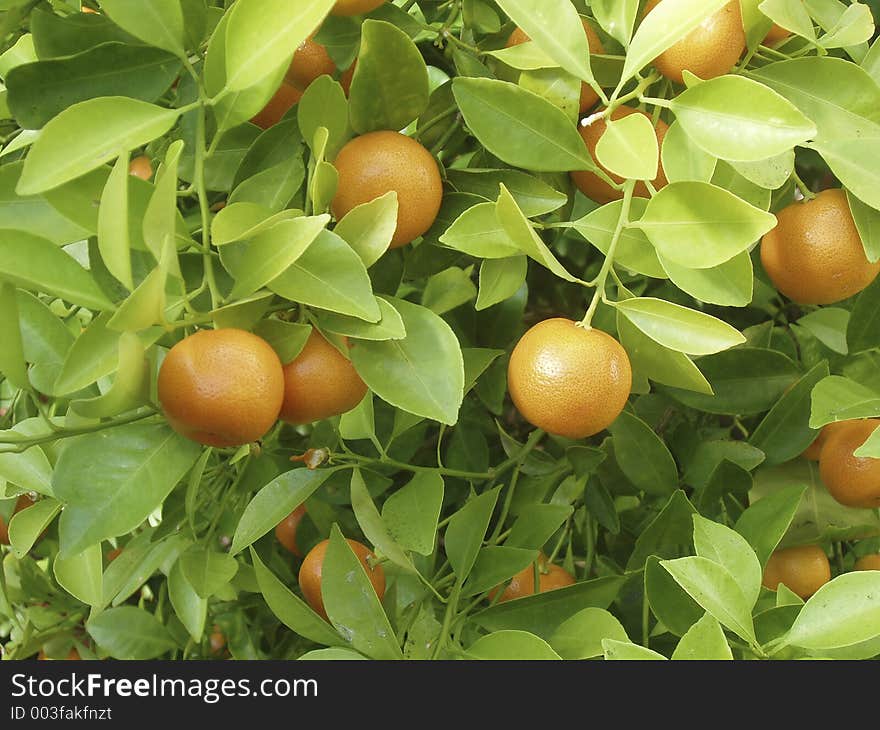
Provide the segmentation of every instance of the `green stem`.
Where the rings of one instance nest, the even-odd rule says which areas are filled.
[[[617,224],[603,265],[597,277],[591,284],[597,287],[590,305],[581,323],[583,327],[589,329],[599,303],[604,297],[606,284],[609,273],[613,266],[615,254],[624,228],[628,219],[635,185],[635,181],[628,180],[624,187],[624,198]]]
[[[459,601],[462,587],[461,581],[457,581],[450,593],[449,599],[444,616],[442,627],[437,639],[437,644],[432,652],[431,659],[437,659],[446,645],[449,634],[452,621],[455,616]]]
[[[811,200],[816,197],[807,184],[800,177],[794,168],[791,175],[805,199],[806,200]]]
[[[156,414],[152,409],[149,413],[139,413],[98,424],[69,429],[65,429],[51,433],[22,439],[9,439],[8,436],[0,439],[0,443],[15,444],[15,448],[0,449],[0,454],[9,453],[21,453],[33,446],[53,441],[99,431],[131,423],[151,417]]]
[[[194,173],[193,183],[197,191],[201,218],[203,261],[206,278],[212,301],[212,309],[216,309],[221,299],[218,291],[213,268],[213,259],[211,253],[211,247],[209,203],[206,190],[204,170],[206,155],[206,108],[202,106],[198,115],[196,135]]]

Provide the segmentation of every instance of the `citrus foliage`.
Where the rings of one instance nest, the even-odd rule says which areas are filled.
[[[629,659],[868,658],[880,655],[878,476],[880,396],[880,283],[880,53],[871,6],[835,0],[453,0],[238,0],[48,1],[3,3],[0,114],[0,543],[0,633],[5,657]]]

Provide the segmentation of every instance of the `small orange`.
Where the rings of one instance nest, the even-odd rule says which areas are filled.
[[[284,81],[263,109],[249,121],[265,130],[278,123],[293,106],[299,102],[302,97],[302,92],[292,85]]]
[[[806,545],[777,550],[770,557],[764,569],[762,583],[766,588],[776,591],[780,582],[803,599],[808,598],[832,578],[829,561],[823,549],[817,545]]]
[[[508,365],[508,386],[513,403],[526,420],[552,434],[577,439],[591,436],[607,428],[620,414],[630,394],[632,379],[631,365],[625,350],[612,336],[596,328],[586,329],[568,319],[554,318],[540,322],[527,331],[514,348]]]
[[[325,619],[329,619],[324,608],[321,589],[322,573],[322,568],[329,540],[323,540],[313,547],[306,556],[301,566],[298,576],[298,581],[302,592],[306,600],[313,609]],[[384,598],[385,584],[384,572],[380,564],[370,568],[368,560],[375,557],[370,549],[361,543],[352,539],[346,539],[363,567],[380,601]]]
[[[760,248],[760,257],[764,268],[777,290],[799,304],[832,304],[851,297],[866,288],[880,273],[880,262],[872,263],[868,260],[857,228],[853,219],[845,193],[839,189],[829,189],[821,192],[810,201],[793,203],[777,213],[777,226],[762,237]]]
[[[855,562],[854,569],[858,571],[871,570],[880,570],[880,554],[870,554],[861,557]]]
[[[572,171],[571,177],[576,186],[588,197],[595,201],[603,204],[623,198],[623,191],[612,187],[592,171]],[[596,160],[596,148],[600,139],[608,127],[604,119],[598,119],[588,126],[579,125],[578,130],[584,141],[591,156]],[[612,120],[617,120],[635,113],[643,114],[650,119],[651,117],[644,112],[622,104],[610,114]],[[655,129],[660,149],[669,127],[664,121],[657,119]],[[661,162],[659,163],[657,176],[652,182],[654,188],[658,190],[668,184]],[[644,182],[640,181],[635,186],[634,195],[638,197],[649,197],[649,191]],[[623,182],[623,178],[610,173],[600,165],[603,170],[618,184]]]
[[[106,559],[108,564],[112,562],[119,557],[123,550],[120,546],[111,550],[107,554]]]
[[[605,49],[598,35],[586,19],[581,18],[585,33],[587,37],[590,54],[605,54]],[[581,113],[585,112],[596,104],[599,99],[599,97],[593,87],[586,83],[583,83],[581,88],[580,103],[579,109]],[[509,48],[532,40],[523,30],[517,27],[511,34],[507,40],[506,47]]]
[[[295,509],[276,526],[275,531],[276,538],[282,546],[290,552],[298,557],[303,557],[296,541],[297,531],[299,524],[306,513],[305,505],[300,505]]]
[[[290,65],[285,76],[285,81],[301,91],[305,91],[311,83],[323,75],[334,75],[336,67],[325,46],[315,41],[313,36],[309,36],[298,48],[294,54]]]
[[[880,459],[867,457],[856,457],[853,452],[862,445],[880,424],[880,419],[849,420],[829,436],[822,449],[819,462],[820,475],[830,494],[840,503],[846,506],[861,508],[880,508]]]
[[[705,20],[697,27],[658,56],[653,63],[659,72],[674,82],[683,83],[683,71],[687,70],[703,80],[709,79],[728,73],[735,65],[746,47],[746,40],[739,0],[733,0]],[[648,0],[645,6],[645,16],[649,13],[663,0]]]
[[[538,592],[542,593],[575,584],[575,578],[561,566],[547,562],[547,558],[542,554],[538,560],[538,569],[539,575]],[[530,564],[512,578],[498,599],[499,603],[535,594],[534,565]],[[496,588],[489,592],[489,599],[493,599],[498,589]]]
[[[331,12],[332,15],[343,16],[351,16],[364,14],[376,9],[383,4],[385,0],[337,0]]]
[[[429,151],[415,140],[395,131],[377,131],[356,137],[345,145],[337,156],[334,164],[339,174],[338,188],[332,203],[333,214],[338,220],[359,205],[369,202],[391,191],[396,191],[398,200],[398,224],[391,243],[391,249],[408,244],[426,232],[436,220],[442,202],[443,184],[437,163]]]
[[[353,409],[366,395],[367,387],[349,360],[317,331],[313,329],[303,349],[297,357],[283,367],[284,395],[280,415],[282,420],[295,424],[304,424],[325,419]]]
[[[134,158],[130,161],[129,168],[129,174],[144,180],[149,180],[153,174],[152,163],[149,157],[142,155]]]
[[[33,505],[33,501],[26,495],[23,494],[19,496],[13,511],[12,516]],[[9,545],[10,543],[8,531],[8,526],[2,517],[0,517],[0,545]]]
[[[209,637],[209,645],[212,654],[217,655],[221,653],[225,649],[227,642],[225,635],[217,625],[214,625],[212,632]]]
[[[278,355],[265,340],[247,331],[231,328],[196,332],[174,345],[165,357],[158,375],[158,396],[171,427],[186,437],[203,444],[218,447],[236,446],[259,440],[277,420],[284,394],[284,375]]]
[[[826,424],[820,431],[817,437],[813,442],[801,455],[809,461],[819,461],[822,449],[829,436],[835,431],[849,422],[848,420]]]
[[[770,30],[768,32],[763,41],[763,45],[773,45],[787,38],[792,34],[789,31],[774,23]]]
[[[68,661],[75,660],[81,660],[81,657],[78,652],[76,648],[71,648],[67,656],[64,660]],[[50,657],[47,656],[43,650],[41,650],[38,655],[38,660],[50,660]]]

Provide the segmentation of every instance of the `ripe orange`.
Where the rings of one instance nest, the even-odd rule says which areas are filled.
[[[604,54],[605,50],[598,35],[586,19],[582,18],[581,19],[588,41],[589,49],[591,54]],[[599,99],[598,95],[592,87],[588,83],[583,83],[581,89],[579,112],[583,113],[594,106]],[[509,37],[506,44],[508,48],[530,41],[531,39],[522,29],[516,28]]]
[[[300,45],[294,54],[290,65],[285,76],[285,81],[301,91],[305,91],[311,83],[323,75],[333,75],[337,69],[325,46],[319,43],[311,36]]]
[[[215,625],[209,637],[209,645],[212,654],[217,655],[221,653],[225,649],[227,642],[226,637],[217,625]]]
[[[623,191],[615,189],[594,173],[590,171],[572,171],[571,177],[576,186],[588,197],[595,201],[603,204],[623,198]],[[579,125],[578,129],[592,158],[596,159],[596,147],[607,127],[605,119],[600,119],[588,126]],[[644,112],[622,104],[611,113],[611,120],[617,120],[638,112],[651,118]],[[663,141],[668,130],[668,125],[658,118],[655,128],[658,144],[662,148]],[[659,190],[668,183],[661,163],[659,163],[657,176],[652,182],[654,188]],[[634,194],[638,197],[649,197],[649,192],[645,183],[640,181],[636,184]],[[623,182],[623,178],[610,173],[600,165],[605,172],[618,184]]]
[[[830,435],[822,449],[819,462],[820,475],[830,494],[840,503],[847,506],[861,508],[880,508],[880,459],[865,457],[856,457],[853,452],[862,445],[880,424],[880,419],[865,419],[845,422]]]
[[[398,199],[398,224],[391,243],[391,249],[408,244],[426,232],[436,220],[442,201],[442,181],[437,163],[428,150],[415,140],[395,131],[378,131],[356,137],[345,145],[339,153],[334,163],[339,175],[338,189],[332,203],[333,214],[338,220],[357,206],[375,199],[391,191],[396,191]]]
[[[266,129],[278,123],[284,116],[302,97],[302,92],[292,85],[284,81],[264,108],[256,115],[250,121],[261,128]]]
[[[841,421],[828,424],[821,428],[818,436],[813,442],[801,455],[808,460],[815,461],[819,461],[822,449],[829,436],[841,427],[850,422],[848,421]]]
[[[777,214],[778,225],[762,238],[760,252],[763,267],[779,292],[799,304],[831,304],[849,298],[866,288],[880,273],[880,262],[872,263],[868,261],[844,192],[838,188],[822,191],[811,201],[792,203]]]
[[[303,562],[299,571],[298,580],[302,592],[306,600],[315,611],[324,618],[328,618],[324,608],[321,589],[322,573],[322,568],[329,540],[323,540],[310,550]],[[352,539],[346,540],[358,558],[366,573],[380,601],[384,597],[385,585],[385,578],[383,568],[379,565],[371,568],[367,560],[374,557],[372,551],[366,546],[359,542]]]
[[[600,432],[612,423],[621,412],[629,397],[632,381],[632,371],[626,351],[613,337],[598,329],[586,329],[567,319],[554,318],[540,322],[527,331],[514,348],[508,365],[508,386],[513,403],[526,420],[550,433],[574,439],[584,438]]]
[[[727,73],[734,67],[746,47],[746,40],[739,0],[733,0],[705,20],[696,28],[657,57],[653,62],[659,72],[674,82],[683,83],[683,71],[687,70],[702,79],[710,79]],[[648,0],[645,6],[645,15],[649,14],[662,0]]]
[[[355,407],[365,396],[367,387],[349,360],[317,331],[313,329],[302,352],[292,361],[283,366],[284,394],[280,415],[282,420],[295,424],[303,424],[321,420],[343,413]]]
[[[868,570],[880,570],[880,554],[871,554],[860,557],[856,562],[853,569],[859,571]]]
[[[370,12],[383,4],[385,0],[337,0],[331,12],[332,15],[345,16],[350,16],[364,14]]]
[[[13,511],[12,516],[33,505],[33,503],[27,495],[23,494],[19,496]],[[0,545],[9,545],[10,543],[8,531],[8,526],[2,517],[0,517]]]
[[[539,558],[538,563],[539,579],[538,592],[542,593],[564,587],[575,583],[575,578],[570,573],[560,566],[552,563],[548,563],[546,557],[542,554]],[[534,566],[530,564],[512,578],[498,600],[499,603],[535,594]],[[497,588],[489,592],[489,599],[494,598]]]
[[[131,159],[129,166],[129,174],[133,175],[144,180],[149,180],[153,174],[152,163],[149,157],[142,155]]]
[[[787,38],[792,34],[789,31],[774,23],[770,30],[765,37],[763,41],[763,45],[773,45]]]
[[[781,583],[803,599],[808,598],[832,578],[829,561],[823,549],[817,545],[806,545],[777,550],[772,554],[765,567],[762,582],[765,587],[775,591]]]
[[[171,348],[161,366],[158,379],[158,396],[171,427],[181,434],[202,444],[220,447],[236,446],[259,440],[277,420],[284,394],[284,376],[280,360],[270,345],[260,337],[244,330],[230,329],[202,330],[182,340]]]
[[[282,546],[290,552],[298,557],[303,557],[297,545],[296,538],[298,526],[306,512],[305,506],[301,505],[294,510],[277,525],[275,529],[276,538]]]

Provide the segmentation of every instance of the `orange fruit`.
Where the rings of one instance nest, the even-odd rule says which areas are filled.
[[[778,222],[775,228],[763,236],[760,249],[762,264],[773,284],[780,293],[800,304],[831,304],[849,298],[866,288],[880,273],[880,263],[868,262],[859,233],[852,216],[845,193],[840,188],[821,191],[813,200],[793,203],[776,214]]]
[[[13,511],[12,516],[34,504],[27,495],[23,494],[19,496]],[[8,526],[2,517],[0,517],[0,545],[9,545],[10,543],[8,531]]]
[[[275,529],[276,538],[282,546],[290,552],[298,557],[302,556],[296,541],[296,537],[298,526],[306,512],[305,506],[301,505],[294,510],[277,525]]]
[[[576,186],[588,197],[597,202],[603,204],[623,198],[623,191],[614,188],[594,173],[590,171],[572,171],[571,177]],[[579,125],[578,130],[584,141],[591,156],[596,159],[596,147],[607,127],[605,119],[599,119],[589,126]],[[622,104],[611,113],[611,120],[617,120],[635,113],[643,114],[650,119],[651,117],[644,112]],[[668,130],[668,125],[658,118],[655,128],[658,144],[662,148],[663,141]],[[657,177],[651,182],[657,191],[668,183],[661,163],[659,163]],[[636,183],[634,195],[638,197],[649,197],[649,190],[643,181]],[[622,183],[624,179],[611,173],[600,165],[603,170],[617,183]]]
[[[330,11],[332,15],[343,16],[351,16],[363,14],[370,12],[383,4],[385,0],[337,0],[332,10]]]
[[[586,329],[567,319],[554,318],[540,322],[527,331],[514,348],[508,365],[508,388],[514,404],[525,420],[549,433],[574,439],[584,438],[602,431],[617,418],[627,401],[631,390],[632,373],[629,359],[625,350],[613,337],[598,329]]]
[[[302,97],[302,92],[292,85],[284,81],[264,108],[256,115],[250,121],[261,128],[266,129],[277,124],[292,107],[299,102]]]
[[[285,76],[285,81],[301,91],[305,91],[311,83],[323,75],[333,75],[337,68],[328,53],[326,47],[314,40],[313,36],[309,36],[298,48],[294,54],[290,65]]]
[[[209,644],[211,653],[216,655],[221,653],[226,648],[227,641],[225,636],[218,626],[215,625],[209,637]]]
[[[683,71],[687,70],[702,79],[709,79],[728,73],[736,64],[746,47],[746,40],[739,0],[733,0],[705,20],[696,28],[654,59],[654,65],[660,73],[674,82],[683,83]],[[645,16],[649,13],[663,0],[648,0],[645,6]]]
[[[830,494],[840,503],[846,506],[861,508],[880,508],[880,459],[865,457],[856,457],[853,452],[860,447],[880,424],[880,419],[865,419],[845,422],[828,437],[822,449],[819,462],[820,475]]]
[[[330,540],[323,540],[313,547],[306,556],[301,566],[298,576],[298,581],[304,597],[311,607],[326,620],[328,618],[324,608],[321,589],[322,573],[322,566]],[[359,542],[352,539],[346,539],[363,567],[380,601],[384,597],[385,585],[385,578],[383,569],[379,564],[372,568],[367,561],[375,556],[368,547]]]
[[[134,158],[130,161],[129,168],[129,174],[133,175],[144,180],[149,180],[153,174],[152,163],[149,157],[142,155]]]
[[[605,49],[598,35],[586,19],[582,18],[581,19],[588,41],[589,49],[591,54],[605,54]],[[583,113],[594,106],[600,98],[592,87],[588,83],[583,83],[581,89],[579,112]],[[507,40],[506,47],[509,48],[529,41],[532,39],[522,30],[516,27]]]
[[[547,558],[542,554],[538,560],[539,581],[538,586],[538,592],[542,593],[564,587],[575,583],[575,578],[561,566],[547,562]],[[512,578],[498,599],[499,603],[535,594],[534,565],[530,564]],[[494,598],[497,588],[489,592],[489,599]]]
[[[196,332],[174,345],[165,357],[158,375],[158,395],[166,417],[173,429],[187,437],[202,444],[219,447],[237,446],[259,440],[276,422],[284,395],[284,376],[280,360],[270,345],[260,337],[244,330],[229,328]]]
[[[815,461],[819,461],[822,449],[829,436],[836,430],[850,421],[842,421],[828,424],[821,429],[817,437],[813,442],[801,455],[808,460]]]
[[[338,220],[358,205],[371,201],[391,191],[396,191],[398,199],[398,224],[391,243],[391,249],[408,244],[426,232],[436,220],[442,201],[442,181],[437,163],[429,151],[415,140],[395,131],[378,131],[356,137],[345,145],[337,156],[334,164],[339,174],[338,188],[332,203],[333,214]]]
[[[803,599],[809,598],[823,585],[831,579],[831,571],[829,561],[823,549],[817,545],[806,545],[777,550],[770,557],[764,569],[762,583],[766,588],[776,591],[780,582]]]
[[[317,331],[313,329],[303,349],[297,357],[283,367],[284,393],[280,414],[282,420],[295,424],[303,424],[321,420],[343,413],[355,407],[365,396],[367,387],[349,360]]]
[[[70,652],[64,660],[70,661],[71,660],[82,660],[76,648],[71,648]],[[47,656],[43,650],[41,650],[38,655],[38,660],[50,660],[50,657]]]
[[[770,30],[768,32],[763,41],[763,45],[773,45],[787,38],[792,34],[789,31],[774,23]]]
[[[858,571],[869,570],[880,570],[880,554],[870,554],[861,557],[855,562],[854,569]]]

